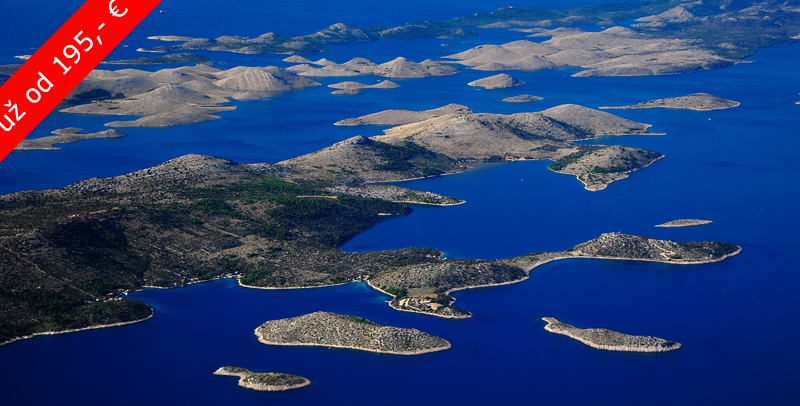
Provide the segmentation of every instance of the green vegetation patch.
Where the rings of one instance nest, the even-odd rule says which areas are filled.
[[[407,171],[413,169],[414,165],[409,161],[419,157],[436,158],[437,154],[413,142],[408,142],[402,146],[397,146],[379,142],[373,144],[379,151],[380,155],[385,161],[383,164],[375,165],[373,169],[381,171]]]
[[[559,159],[552,164],[548,165],[548,169],[555,172],[562,170],[568,166],[569,164],[577,162],[581,158],[590,153],[598,150],[604,148],[604,146],[580,146],[579,151],[565,156]]]

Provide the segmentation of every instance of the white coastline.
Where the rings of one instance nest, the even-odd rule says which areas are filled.
[[[122,322],[103,325],[91,326],[83,328],[58,331],[54,331],[38,333],[35,333],[31,335],[14,338],[1,343],[0,342],[0,347],[14,342],[32,338],[39,336],[52,335],[56,335],[77,332],[106,328],[122,326],[138,323],[148,320],[154,316],[154,311],[151,306],[151,314],[147,317],[142,319],[126,322]]]
[[[290,346],[309,346],[320,347],[339,348],[364,351],[383,354],[400,355],[407,355],[405,356],[418,355],[442,351],[452,348],[452,346],[448,341],[446,346],[422,350],[418,350],[413,352],[407,352],[385,351],[353,346],[346,346],[325,344],[307,343],[285,343],[271,342],[263,339],[258,333],[258,327],[255,331],[259,342],[269,345]]]

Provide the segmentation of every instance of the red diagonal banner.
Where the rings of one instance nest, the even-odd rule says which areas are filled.
[[[0,87],[0,161],[4,158],[111,52],[162,0],[87,0],[81,8]]]

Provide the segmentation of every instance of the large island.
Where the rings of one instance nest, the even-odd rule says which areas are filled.
[[[273,345],[321,346],[354,349],[380,353],[404,355],[416,355],[450,349],[451,345],[448,341],[415,329],[410,329],[382,326],[364,318],[327,312],[317,312],[310,314],[286,319],[267,321],[254,331],[261,343]]]
[[[502,260],[483,261],[442,259],[439,250],[417,248],[345,254],[338,246],[389,215],[406,214],[412,210],[402,202],[448,205],[463,203],[462,199],[380,183],[462,173],[470,160],[501,159],[553,159],[556,164],[589,159],[584,171],[603,185],[621,173],[647,166],[661,154],[628,147],[574,145],[570,141],[590,139],[601,134],[646,134],[648,126],[576,105],[563,105],[540,112],[508,115],[474,113],[456,106],[431,114],[402,113],[404,120],[430,115],[435,117],[389,129],[383,136],[349,138],[317,152],[278,163],[242,164],[211,156],[186,155],[140,171],[111,178],[93,178],[61,189],[23,192],[0,196],[0,278],[15,282],[0,285],[0,307],[4,321],[0,328],[0,342],[38,334],[126,323],[150,317],[151,309],[140,301],[116,300],[121,292],[146,286],[171,287],[223,277],[237,277],[243,286],[270,288],[316,287],[366,280],[373,286],[395,297],[394,308],[448,317],[469,317],[469,313],[452,307],[451,290],[522,281],[537,264],[560,258],[591,257],[666,262],[679,264],[717,261],[739,252],[739,246],[715,242],[679,243],[611,233],[562,253],[538,253]]]

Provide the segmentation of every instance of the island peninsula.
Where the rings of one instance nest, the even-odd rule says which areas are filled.
[[[242,368],[229,366],[225,366],[214,372],[214,375],[223,376],[232,376],[239,377],[238,385],[245,388],[260,391],[267,391],[271,392],[278,391],[283,391],[301,388],[312,384],[308,379],[294,375],[282,373],[258,373]]]
[[[649,353],[675,351],[683,346],[679,343],[649,336],[634,336],[606,329],[590,328],[592,329],[581,329],[568,324],[563,323],[554,318],[549,317],[545,317],[541,319],[548,323],[544,328],[550,332],[567,336],[583,343],[593,348],[602,350],[626,352],[644,352]]]
[[[541,265],[557,260],[583,258],[621,260],[632,260],[673,264],[690,265],[718,262],[741,252],[741,248],[735,245],[711,241],[693,242],[677,242],[621,233],[606,233],[597,238],[561,252],[538,252],[517,257],[491,261],[477,260],[452,260],[436,263],[423,263],[387,271],[370,278],[368,282],[371,286],[393,297],[389,304],[395,309],[428,314],[448,318],[471,318],[471,313],[452,307],[455,300],[450,294],[455,291],[479,287],[497,286],[525,281],[533,269]]]
[[[415,329],[410,329],[382,326],[364,318],[327,312],[317,312],[286,319],[267,321],[255,330],[259,342],[271,345],[286,345],[319,346],[353,349],[387,354],[408,355],[416,355],[450,349],[451,345],[448,341]]]
[[[52,132],[54,136],[43,137],[34,139],[24,139],[14,150],[56,150],[61,149],[53,146],[56,144],[63,144],[77,142],[83,140],[101,138],[108,139],[120,138],[128,135],[120,131],[113,129],[92,133],[82,133],[80,128],[68,127],[70,128],[59,129]]]
[[[0,341],[46,332],[63,331],[135,321],[151,316],[151,309],[143,303],[127,300],[106,300],[125,290],[145,286],[170,287],[227,276],[236,277],[243,286],[271,288],[313,287],[367,280],[373,286],[395,297],[392,307],[448,317],[469,317],[469,313],[453,308],[449,293],[458,289],[515,282],[525,279],[530,269],[549,260],[582,257],[643,260],[682,264],[717,261],[739,252],[739,246],[715,242],[679,243],[611,233],[562,253],[533,254],[504,260],[480,261],[442,259],[438,250],[417,248],[345,254],[337,247],[387,216],[410,213],[411,209],[403,203],[446,205],[464,203],[458,198],[381,183],[462,173],[470,160],[551,159],[566,172],[572,164],[586,158],[585,175],[599,187],[628,171],[644,167],[662,155],[654,152],[618,146],[575,146],[571,141],[590,139],[600,135],[646,134],[649,126],[576,105],[562,105],[541,112],[506,115],[474,113],[464,106],[447,106],[437,111],[391,113],[356,119],[354,123],[423,119],[386,130],[384,136],[349,138],[319,151],[278,163],[242,164],[211,156],[188,155],[126,175],[82,181],[59,190],[29,191],[0,196],[0,277],[15,283],[0,286],[0,300],[6,321],[0,326]]]
[[[133,300],[115,300],[120,292],[145,286],[171,287],[223,277],[236,277],[243,286],[274,288],[315,287],[364,280],[401,300],[407,297],[426,301],[424,308],[410,310],[439,315],[464,316],[468,313],[453,309],[448,292],[459,289],[516,282],[526,278],[526,271],[553,259],[586,257],[655,261],[679,264],[717,262],[742,250],[734,245],[714,242],[680,243],[612,233],[562,253],[536,253],[503,260],[482,261],[442,259],[438,250],[417,248],[347,254],[337,247],[383,218],[385,214],[406,214],[412,210],[404,204],[368,197],[374,186],[350,180],[357,179],[410,179],[422,175],[428,167],[455,173],[462,170],[449,159],[413,144],[388,145],[362,137],[358,142],[347,141],[328,151],[329,157],[352,155],[354,150],[364,150],[361,156],[373,160],[365,173],[352,166],[328,167],[335,172],[306,170],[292,162],[273,164],[242,164],[215,157],[196,155],[182,156],[151,168],[111,178],[94,178],[55,190],[21,192],[0,196],[0,276],[15,283],[0,285],[0,301],[4,321],[0,328],[0,340],[7,341],[31,335],[132,322],[152,316],[148,305]],[[444,204],[455,199],[436,195],[429,197]],[[428,196],[423,192],[407,190],[402,196]]]

